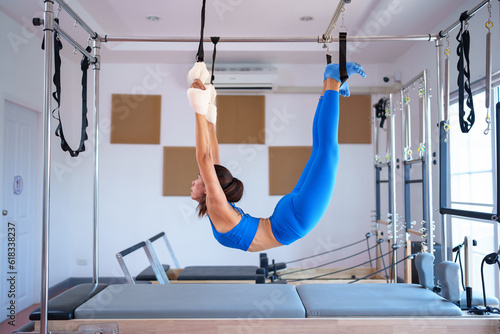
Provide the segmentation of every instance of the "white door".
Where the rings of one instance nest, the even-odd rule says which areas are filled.
[[[4,138],[5,144],[3,162],[4,166],[3,185],[3,193],[1,233],[1,255],[0,262],[2,266],[0,271],[2,275],[1,286],[1,303],[0,321],[4,320],[11,315],[19,312],[34,303],[34,295],[35,227],[37,175],[36,171],[38,130],[37,125],[37,113],[12,103],[5,101]]]

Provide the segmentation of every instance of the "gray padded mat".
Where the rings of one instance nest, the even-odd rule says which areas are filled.
[[[356,316],[461,316],[462,312],[459,307],[419,285],[407,284],[365,283],[361,284],[309,284],[297,286],[297,290],[306,310],[306,317]]]
[[[305,318],[305,310],[294,286],[277,284],[174,284],[154,285],[116,285],[110,286],[75,310],[75,319],[90,319],[167,318]]]
[[[186,266],[182,271],[178,277],[178,280],[255,280],[256,276],[256,270],[259,268],[255,266]]]

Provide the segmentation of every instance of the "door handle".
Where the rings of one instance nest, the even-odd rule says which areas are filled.
[[[8,212],[7,210],[3,210],[2,213],[3,216],[7,216]]]

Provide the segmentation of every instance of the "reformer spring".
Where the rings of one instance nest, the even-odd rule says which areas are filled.
[[[367,249],[357,253],[350,255],[346,257],[325,263],[314,267],[302,269],[290,272],[284,273],[279,277],[283,276],[301,272],[319,268],[331,264],[345,260],[364,253],[368,252],[372,249],[377,247],[379,243],[378,243],[373,246]],[[353,267],[348,269],[353,269],[362,265],[369,263],[371,263],[372,259],[369,260],[359,265]],[[384,256],[390,253],[390,252],[387,253],[374,259],[375,260]],[[380,243],[388,240],[379,239]]]
[[[335,271],[311,277],[306,278],[296,279],[286,280],[289,282],[294,282],[315,279],[327,276],[339,273],[359,267],[366,264],[370,262],[371,261],[366,261],[362,263],[351,267],[350,267]],[[404,260],[412,256],[413,254],[408,256],[402,260],[390,265],[389,266],[378,271],[377,273],[392,267],[398,264],[399,262]],[[392,250],[388,252],[379,256],[379,257],[375,258],[375,260],[386,256],[390,254],[395,252],[397,250]],[[368,277],[373,275],[376,273],[372,273]]]
[[[331,250],[320,253],[310,256],[294,260],[285,262],[287,264],[293,263],[312,258],[326,254],[331,253],[350,247],[360,243],[366,240],[372,236],[371,233],[368,233],[365,238],[350,244]]]

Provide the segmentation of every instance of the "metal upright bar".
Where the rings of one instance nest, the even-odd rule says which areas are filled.
[[[93,199],[93,229],[94,233],[93,240],[94,247],[93,254],[93,281],[96,285],[99,280],[99,88],[100,60],[100,42],[97,37],[93,41],[93,54],[96,61],[93,65],[94,79],[94,90],[93,99],[94,111],[93,115],[94,149],[94,164],[93,187],[94,194]]]
[[[434,239],[433,200],[432,183],[433,185],[432,170],[432,149],[431,126],[431,109],[429,89],[428,70],[424,69],[424,108],[426,116],[425,120],[426,120],[425,128],[427,129],[426,133],[425,154],[426,169],[427,199],[427,207],[428,218],[427,233],[429,253],[434,254]]]
[[[95,57],[85,50],[86,49],[82,46],[76,41],[68,34],[57,24],[54,24],[54,28],[59,34],[61,36],[65,39],[76,48],[84,55],[89,59],[91,63],[95,63],[96,61]]]
[[[392,193],[391,210],[392,208],[393,235],[394,241],[393,245],[397,245],[397,230],[398,218],[397,214],[396,185],[396,158],[395,154],[396,150],[395,133],[396,133],[395,116],[396,115],[395,110],[393,94],[391,92],[390,96],[391,116],[391,120],[390,124],[391,128],[391,154],[390,163],[391,167],[390,172],[390,193]],[[393,274],[393,282],[397,284],[397,252],[393,251],[393,259],[394,267],[392,272]]]
[[[436,42],[436,51],[437,73],[438,92],[439,124],[440,130],[439,134],[440,142],[439,148],[441,151],[441,134],[442,136],[441,122],[445,120],[445,113],[447,116],[447,110],[449,102],[449,84],[448,80],[449,78],[448,57],[446,57],[444,67],[444,74],[443,71],[443,59],[442,55],[443,51],[443,40],[439,38]],[[440,215],[441,235],[441,257],[444,261],[448,261],[448,256],[447,248],[448,242],[447,215]],[[441,168],[440,170],[440,179],[441,177]]]
[[[484,0],[467,12],[469,18],[473,17],[475,14],[489,2],[489,0]],[[439,32],[439,37],[444,38],[450,32],[460,25],[460,20],[458,20],[452,24],[447,28]]]
[[[62,0],[55,0],[61,7],[63,9],[79,23],[82,28],[83,28],[90,34],[91,38],[97,38],[98,36],[96,32],[87,25],[73,9]]]
[[[51,117],[51,97],[53,62],[53,37],[54,23],[53,0],[45,0],[43,29],[45,42],[44,55],[44,96],[43,119],[43,159],[44,163],[43,176],[43,212],[42,235],[41,284],[41,303],[40,326],[40,334],[48,334],[48,328],[47,324],[48,314],[49,254],[50,211],[50,177],[51,163],[50,159],[51,149],[51,129],[50,125]]]
[[[443,112],[444,90],[444,84],[442,76],[442,50],[443,46],[442,43],[442,39],[436,39],[435,43],[436,45],[436,52],[437,72],[438,95],[437,93],[438,99],[438,106],[439,110],[438,110],[440,117],[441,121],[444,117]]]

